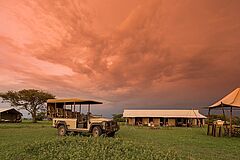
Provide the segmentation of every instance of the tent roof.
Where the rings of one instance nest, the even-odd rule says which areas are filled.
[[[208,107],[211,108],[222,107],[222,103],[224,106],[224,107],[229,106],[235,107],[239,107],[240,109],[240,88],[238,88],[236,89],[217,102],[210,106]]]
[[[124,110],[123,115],[123,117],[156,117],[173,118],[207,118],[201,114],[200,114],[198,110]]]
[[[8,112],[21,114],[21,115],[23,114],[14,108],[0,108],[0,113],[8,111]]]
[[[102,104],[102,102],[95,101],[91,100],[85,100],[77,98],[70,98],[66,99],[49,99],[48,98],[47,103],[60,103],[75,104],[73,103],[78,104]]]

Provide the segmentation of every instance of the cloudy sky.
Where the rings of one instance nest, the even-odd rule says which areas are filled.
[[[47,0],[0,0],[0,91],[17,90],[28,88],[33,88],[45,90],[54,94],[59,98],[70,97],[76,97],[100,100],[106,104],[95,108],[96,112],[108,115],[118,112],[122,112],[123,108],[196,108],[200,106],[208,106],[235,88],[240,86],[240,0],[180,0],[130,0],[55,0],[51,1]]]

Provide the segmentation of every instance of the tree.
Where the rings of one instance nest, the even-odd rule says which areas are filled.
[[[239,116],[235,116],[234,118],[233,116],[233,124],[238,125],[240,125],[240,117]]]
[[[38,121],[42,121],[47,118],[46,113],[45,111],[40,111],[42,112],[38,112],[36,116],[36,120]]]
[[[36,117],[38,112],[42,110],[40,109],[44,109],[45,102],[49,99],[55,98],[55,96],[51,94],[40,90],[32,89],[22,89],[24,90],[16,91],[9,91],[5,93],[0,93],[0,96],[3,100],[3,102],[7,102],[11,104],[11,106],[16,107],[17,107],[20,109],[24,109],[29,112],[30,115],[31,113],[33,123],[37,122],[37,121]]]
[[[117,121],[118,122],[124,122],[125,121],[123,117],[123,114],[113,114],[112,117],[113,115],[113,120]]]

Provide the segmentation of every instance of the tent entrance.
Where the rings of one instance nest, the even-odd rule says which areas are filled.
[[[142,125],[143,123],[143,118],[141,117],[136,117],[135,120],[135,125]]]
[[[187,118],[177,118],[176,121],[176,126],[179,127],[187,126],[188,120]]]

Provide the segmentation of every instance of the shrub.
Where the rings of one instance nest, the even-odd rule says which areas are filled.
[[[130,141],[124,141],[118,138],[104,138],[74,137],[70,136],[68,137],[58,138],[50,141],[46,141],[36,142],[30,145],[25,147],[24,151],[20,154],[12,154],[10,159],[16,159],[20,160],[29,159],[37,159],[41,160],[50,159],[85,159],[83,160],[102,159],[106,160],[115,159],[127,160],[136,159],[142,160],[151,159],[158,159],[169,160],[180,159],[174,151],[162,151],[155,147],[155,148],[150,145],[143,145],[134,143]]]

